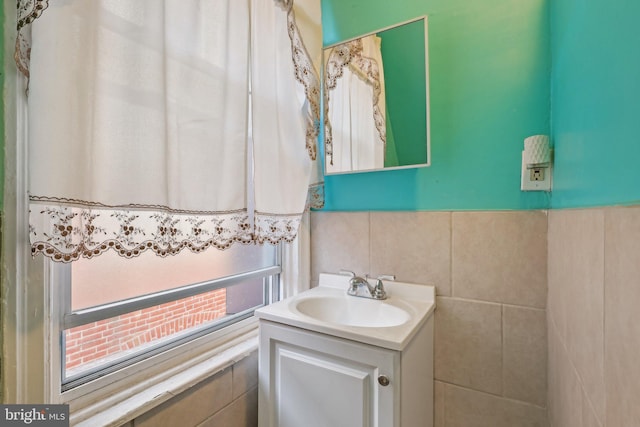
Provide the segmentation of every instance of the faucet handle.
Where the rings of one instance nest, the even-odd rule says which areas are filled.
[[[379,275],[376,280],[376,284],[372,293],[372,296],[377,299],[387,299],[387,294],[383,284],[382,280],[395,281],[395,275]]]
[[[384,288],[383,281],[382,283],[382,278],[386,278],[385,276],[381,276],[376,279],[376,284],[373,289],[371,293],[372,297],[375,299],[383,300],[387,298],[387,294]]]

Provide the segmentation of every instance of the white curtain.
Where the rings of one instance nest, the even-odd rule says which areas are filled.
[[[212,246],[223,249],[234,243],[291,241],[295,238],[310,186],[319,187],[314,165],[319,114],[313,107],[319,104],[318,73],[297,25],[292,0],[71,0],[51,2],[24,0],[18,12],[27,17],[39,11],[20,32],[16,57],[21,69],[29,75],[29,151],[32,251],[63,261],[95,256],[111,248],[127,258],[149,249],[162,256],[176,253],[185,248],[198,252]],[[248,125],[252,124],[254,181],[249,183]],[[253,107],[249,110],[249,89]]]
[[[312,160],[316,158],[316,148],[317,134],[312,113],[314,109],[319,116],[319,109],[316,101],[310,108],[305,92],[314,92],[314,99],[319,100],[319,87],[309,79],[313,66],[312,59],[306,51],[301,36],[292,29],[288,32],[274,32],[273,28],[289,28],[292,15],[279,9],[291,10],[293,1],[279,3],[281,7],[274,7],[274,1],[253,0],[251,28],[252,38],[252,111],[254,155],[256,239],[260,242],[270,241],[274,238],[272,230],[275,225],[284,223],[287,228],[291,219],[295,220],[297,230],[302,211],[306,203],[308,186],[311,182]],[[315,130],[307,134],[308,128]],[[298,143],[307,140],[306,145]]]
[[[327,55],[326,106],[325,120],[328,144],[326,172],[341,172],[382,168],[384,165],[386,138],[384,76],[380,43],[381,39],[374,34],[332,48]]]
[[[300,229],[295,239],[292,243],[284,245],[283,258],[283,270],[281,274],[281,297],[286,298],[297,294],[311,288],[311,268],[310,261],[311,255],[310,232],[310,214],[307,210],[303,215],[301,222]]]

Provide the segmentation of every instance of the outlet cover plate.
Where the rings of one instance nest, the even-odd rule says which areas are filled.
[[[551,161],[548,168],[544,168],[544,179],[536,181],[531,179],[533,174],[531,174],[531,170],[526,167],[525,160],[524,150],[522,156],[521,188],[522,191],[551,191],[552,176],[553,168],[553,164]]]

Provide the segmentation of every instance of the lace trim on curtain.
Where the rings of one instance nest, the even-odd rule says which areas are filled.
[[[31,28],[30,24],[36,19],[41,16],[44,11],[49,5],[49,0],[17,0],[17,33],[14,57],[18,69],[24,76],[29,77],[29,68],[31,48]]]
[[[295,13],[293,8],[294,0],[274,0],[287,14],[287,24],[288,34],[291,41],[292,58],[295,70],[295,79],[304,86],[306,98],[310,109],[310,114],[306,119],[306,146],[310,159],[317,162],[317,143],[320,132],[320,100],[321,94],[319,72],[315,68],[307,49],[303,41],[298,27],[296,23]],[[319,209],[324,208],[324,182],[319,182],[310,185],[305,210],[310,208]]]
[[[350,67],[361,80],[373,87],[373,94],[372,98],[374,122],[381,140],[386,144],[386,123],[385,118],[378,105],[381,89],[379,66],[375,59],[367,57],[363,55],[363,44],[361,39],[357,39],[350,42],[339,45],[333,48],[327,61],[325,73],[325,86],[326,86],[324,107],[325,119],[325,155],[329,157],[331,166],[333,163],[333,148],[332,129],[329,117],[329,109],[330,91],[336,88],[337,81],[343,77],[345,68]]]
[[[305,211],[311,209],[322,209],[325,203],[324,186],[324,182],[315,183],[309,186],[309,191],[307,197],[307,202],[306,206]]]
[[[109,207],[96,203],[73,201],[31,196],[30,225],[31,251],[33,256],[40,253],[58,262],[71,262],[81,257],[90,258],[97,256],[108,250],[114,250],[122,257],[133,258],[148,250],[162,257],[176,254],[186,248],[194,252],[200,252],[211,247],[226,249],[236,242],[247,244],[256,242],[277,244],[282,241],[292,242],[295,237],[299,226],[301,215],[276,215],[256,213],[254,230],[252,230],[246,210],[223,212],[196,212],[175,210],[160,206],[142,206],[138,205]]]
[[[304,86],[306,98],[309,104],[310,110],[310,115],[306,119],[307,123],[306,136],[306,147],[311,159],[316,161],[317,153],[317,141],[320,130],[320,81],[318,72],[314,67],[312,61],[303,41],[299,30],[296,23],[295,14],[293,7],[293,0],[275,0],[287,13],[287,18],[288,34],[291,41],[292,58],[295,69],[295,77],[298,82]]]
[[[302,213],[290,215],[291,214],[269,214],[256,211],[254,215],[254,239],[256,243],[262,244],[267,243],[276,244],[282,241],[290,243],[294,240],[297,234],[300,224]]]

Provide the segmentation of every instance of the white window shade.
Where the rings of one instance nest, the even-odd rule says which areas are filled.
[[[197,252],[212,246],[223,249],[234,243],[293,241],[296,235],[310,184],[318,184],[315,148],[319,118],[319,83],[317,70],[296,24],[293,3],[280,1],[194,0],[75,0],[52,3],[31,25],[31,45],[29,99],[30,230],[33,254],[42,253],[60,262],[95,256],[111,249],[128,258],[150,249],[163,257],[187,248]],[[247,182],[248,93],[251,74],[254,153],[254,186]],[[248,208],[248,188],[254,188],[255,210]],[[24,2],[35,6],[46,2]]]

